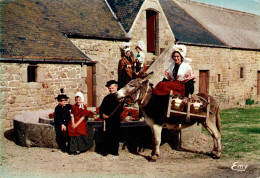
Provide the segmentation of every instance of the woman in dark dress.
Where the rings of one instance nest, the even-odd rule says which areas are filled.
[[[125,86],[129,81],[133,79],[133,68],[134,60],[132,56],[131,57],[131,52],[129,47],[127,45],[124,50],[124,54],[125,54],[120,60],[118,66],[118,87],[119,89]]]
[[[159,82],[154,89],[152,97],[148,104],[146,108],[146,112],[147,112],[149,117],[150,116],[161,118],[165,117],[167,111],[168,105],[169,94],[172,89],[174,95],[181,95],[183,98],[183,104],[187,104],[188,100],[187,99],[189,95],[194,93],[194,86],[195,76],[190,65],[191,59],[185,58],[186,54],[186,47],[183,45],[174,45],[170,60],[170,66],[166,69],[165,74],[163,81]]]
[[[173,52],[170,59],[170,65],[165,72],[165,76],[164,81],[171,81],[177,83],[183,84],[185,88],[183,98],[184,96],[184,102],[187,102],[187,98],[189,94],[193,94],[194,90],[194,86],[195,76],[190,65],[190,64],[192,60],[188,58],[185,58],[186,54],[186,47],[183,45],[174,45],[173,48]]]

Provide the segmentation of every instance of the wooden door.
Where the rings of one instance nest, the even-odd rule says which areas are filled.
[[[156,18],[157,12],[151,10],[147,10],[146,13],[147,30],[147,52],[151,52],[155,54],[156,42]]]
[[[87,77],[85,81],[85,82],[87,86],[87,97],[88,107],[92,107],[94,106],[93,93],[93,66],[87,66]]]
[[[257,74],[257,95],[260,95],[260,71],[258,71]]]
[[[199,91],[200,93],[204,93],[209,94],[209,71],[207,70],[200,70],[199,73]]]

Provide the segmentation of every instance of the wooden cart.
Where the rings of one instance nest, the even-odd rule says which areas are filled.
[[[168,108],[167,113],[167,118],[170,118],[170,115],[182,116],[186,116],[186,122],[189,122],[190,120],[190,118],[192,118],[200,120],[204,120],[204,121],[209,117],[210,107],[210,98],[209,96],[207,101],[203,98],[199,96],[198,97],[202,100],[207,103],[206,110],[206,115],[204,115],[194,114],[190,112],[191,105],[190,98],[191,100],[191,95],[189,95],[187,106],[186,112],[185,110],[184,112],[182,111],[173,110],[171,109],[172,107],[173,95],[173,91],[171,90],[169,98]]]

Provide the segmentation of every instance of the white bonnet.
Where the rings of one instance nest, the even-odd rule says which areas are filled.
[[[76,98],[77,96],[81,97],[83,103],[84,101],[84,97],[82,92],[77,92],[75,96]]]
[[[84,110],[84,97],[82,92],[77,92],[75,96],[75,97],[79,96],[81,98],[82,102],[80,106],[78,107],[81,108]]]
[[[124,42],[123,44],[123,48],[126,48],[131,46],[131,42]]]
[[[126,54],[127,51],[132,51],[130,50],[131,42],[124,42],[123,45],[124,53]]]
[[[141,40],[137,42],[136,47],[139,47],[142,51],[145,50],[146,50],[146,46],[144,42],[144,41]]]
[[[173,48],[173,52],[175,52],[176,51],[180,53],[183,58],[185,58],[187,50],[187,49],[185,45],[174,45]]]
[[[131,47],[128,47],[124,49],[124,52],[126,55],[127,51],[131,51],[130,48]]]

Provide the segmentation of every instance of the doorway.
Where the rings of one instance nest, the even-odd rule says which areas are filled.
[[[209,94],[209,70],[200,70],[199,73],[199,93],[204,93]]]
[[[95,105],[93,97],[93,66],[87,66],[87,78],[86,76],[85,82],[87,86],[87,99],[88,107],[94,107]]]
[[[156,22],[157,16],[157,12],[156,12],[152,10],[147,10],[146,13],[146,17],[147,33],[147,52],[151,52],[151,53],[155,54],[156,50],[156,29],[157,25]]]

